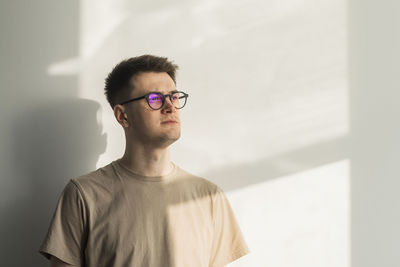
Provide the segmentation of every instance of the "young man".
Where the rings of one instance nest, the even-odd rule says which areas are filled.
[[[180,168],[170,158],[169,146],[179,139],[181,130],[180,109],[185,106],[189,94],[177,90],[175,75],[178,66],[164,58],[150,55],[145,55],[125,60],[118,64],[106,78],[105,93],[114,113],[116,119],[125,131],[126,145],[124,156],[90,173],[71,179],[66,185],[59,199],[46,236],[38,251],[51,261],[52,266],[126,267],[222,267],[250,252],[225,194],[218,186],[204,178],[196,176]]]

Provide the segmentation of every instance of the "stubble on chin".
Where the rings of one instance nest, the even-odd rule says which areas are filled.
[[[175,142],[179,139],[181,134],[180,135],[180,131],[172,133],[170,133],[166,135],[161,138],[161,141],[167,145],[169,145]]]
[[[181,134],[180,128],[179,130],[175,130],[167,132],[148,138],[148,140],[147,141],[151,143],[153,146],[158,147],[167,147],[175,142],[180,138]]]

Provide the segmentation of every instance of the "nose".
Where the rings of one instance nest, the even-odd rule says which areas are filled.
[[[169,94],[166,98],[166,103],[167,101],[169,105],[170,103],[173,107],[172,99],[172,96],[170,95]]]
[[[170,110],[175,111],[175,108],[172,102],[170,97],[168,96],[166,96],[165,102],[163,108],[161,109],[166,110]]]

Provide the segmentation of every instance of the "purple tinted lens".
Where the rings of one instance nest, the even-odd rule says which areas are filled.
[[[161,107],[163,102],[163,95],[154,93],[151,93],[148,98],[150,106],[155,109],[157,109]]]
[[[173,103],[176,108],[181,108],[185,105],[186,101],[186,97],[185,97],[184,93],[180,92],[178,92],[172,95],[172,97]]]
[[[172,95],[172,99],[174,103],[178,103],[179,101],[180,93],[175,93],[173,94]]]

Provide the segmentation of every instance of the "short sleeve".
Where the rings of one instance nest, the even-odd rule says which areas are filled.
[[[43,255],[49,260],[51,255],[52,255],[67,263],[77,266],[83,266],[84,258],[84,245],[87,237],[86,224],[86,215],[85,204],[81,193],[77,185],[71,179],[67,184],[60,196],[46,235],[39,249],[39,253]]]
[[[212,248],[210,262],[210,267],[222,267],[249,253],[250,252],[244,238],[236,219],[230,204],[224,192],[217,186],[217,191],[214,196],[213,205],[213,222],[214,226]]]

